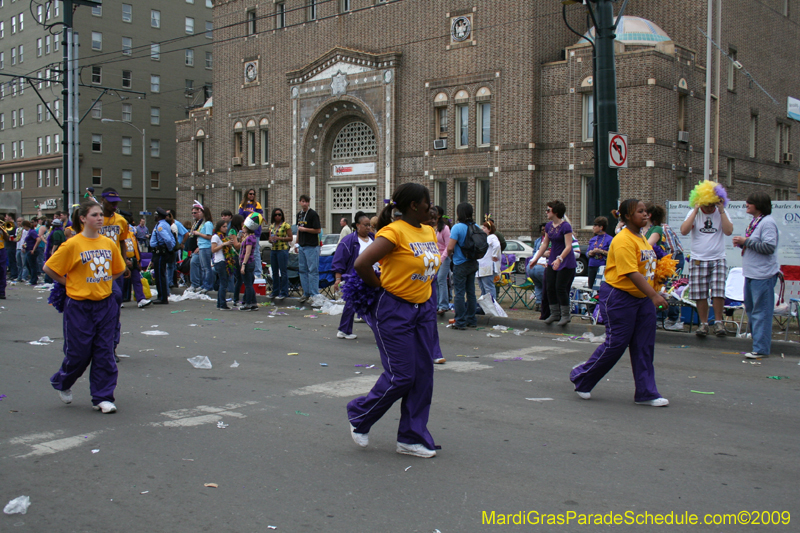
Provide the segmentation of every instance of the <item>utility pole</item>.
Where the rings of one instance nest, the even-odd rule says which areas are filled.
[[[567,5],[579,3],[584,5],[595,27],[594,45],[594,69],[593,80],[596,111],[595,148],[596,174],[595,214],[607,214],[618,207],[620,199],[618,169],[611,166],[609,147],[610,140],[609,133],[618,131],[615,56],[614,45],[618,20],[623,16],[628,0],[624,1],[615,20],[613,4],[616,0],[562,0],[562,4]]]

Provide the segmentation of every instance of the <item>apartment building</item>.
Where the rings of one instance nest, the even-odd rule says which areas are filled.
[[[115,187],[123,198],[122,208],[139,213],[146,195],[147,209],[175,207],[175,122],[188,116],[189,108],[203,103],[211,94],[213,25],[211,0],[134,1],[106,0],[99,7],[78,7],[74,14],[74,29],[78,36],[81,71],[80,106],[80,192],[92,185],[98,192],[106,187]],[[0,75],[0,191],[5,203],[12,204],[26,217],[37,213],[37,206],[45,214],[63,209],[63,137],[60,125],[64,116],[60,79],[64,39],[61,25],[63,4],[59,1],[0,0],[0,74],[36,77],[37,81]]]

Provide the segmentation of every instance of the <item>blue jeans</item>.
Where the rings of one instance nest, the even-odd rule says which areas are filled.
[[[454,265],[453,270],[454,293],[455,321],[455,325],[459,327],[473,326],[477,324],[476,313],[477,303],[477,299],[475,295],[475,274],[477,271],[477,261],[469,261],[458,265]]]
[[[242,305],[245,306],[256,305],[256,298],[255,291],[253,286],[255,277],[254,275],[255,267],[255,262],[250,262],[245,265],[245,270],[242,276],[244,287],[244,296],[242,300]]]
[[[776,275],[766,279],[755,279],[745,278],[744,293],[744,303],[753,342],[753,352],[764,355],[769,355],[771,350],[772,325],[774,302],[774,289],[777,279]]]
[[[242,286],[242,282],[241,265],[237,259],[235,267],[229,281],[229,289],[232,293],[233,302],[239,302],[240,296]]]
[[[221,261],[214,264],[214,269],[219,279],[219,287],[217,293],[217,308],[222,308],[227,307],[226,301],[227,295],[228,281],[229,277],[227,273],[227,261]]]
[[[257,236],[256,245],[252,253],[255,254],[255,258],[254,268],[255,266],[254,274],[256,277],[263,278],[263,269],[261,259],[261,255],[260,236]]]
[[[166,264],[166,269],[167,287],[169,287],[175,282],[176,262],[174,259]],[[179,251],[172,255],[176,255],[183,252]]]
[[[201,248],[191,262],[190,267],[190,277],[194,288],[200,288],[211,291],[213,288],[214,273],[211,264],[212,254],[210,248]]]
[[[41,256],[41,252],[37,250],[33,253],[25,252],[25,257],[28,269],[30,273],[30,284],[34,285],[38,284],[39,268],[39,257]]]
[[[487,294],[491,294],[493,299],[496,300],[496,288],[494,282],[494,275],[490,275],[488,276],[484,276],[478,277],[478,281],[481,289],[481,296]]]
[[[448,256],[442,260],[440,267],[437,274],[437,295],[438,299],[437,310],[444,311],[449,311],[449,305],[448,275],[450,272],[451,258]]]
[[[30,273],[27,264],[26,256],[23,250],[20,249],[16,251],[16,256],[18,271],[18,275],[17,280],[24,281],[30,278]]]
[[[303,290],[304,296],[312,297],[319,294],[319,258],[320,246],[300,246],[298,255],[300,280]]]
[[[543,295],[544,278],[545,268],[543,265],[536,264],[531,268],[526,268],[526,276],[531,279],[534,285],[534,291],[536,302],[541,304]]]
[[[273,281],[272,288],[272,297],[278,296],[288,297],[288,250],[271,251],[271,265]]]

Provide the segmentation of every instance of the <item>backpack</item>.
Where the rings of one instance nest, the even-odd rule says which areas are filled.
[[[674,256],[678,253],[683,252],[683,248],[680,239],[674,231],[670,226],[666,224],[662,224],[663,237],[669,250],[668,251]]]
[[[466,224],[467,228],[464,244],[461,247],[462,252],[467,260],[479,260],[485,255],[489,247],[487,234],[480,228],[473,223]]]

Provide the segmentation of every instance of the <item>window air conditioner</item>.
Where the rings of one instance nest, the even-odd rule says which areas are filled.
[[[689,132],[687,131],[679,131],[678,134],[678,141],[684,143],[688,143],[689,141]]]
[[[437,150],[442,150],[447,148],[447,139],[435,139],[434,142],[434,149]]]
[[[793,153],[787,152],[783,154],[783,163],[785,164],[789,164],[793,162]]]
[[[242,166],[242,157],[233,157],[232,160],[232,165],[235,166]]]

